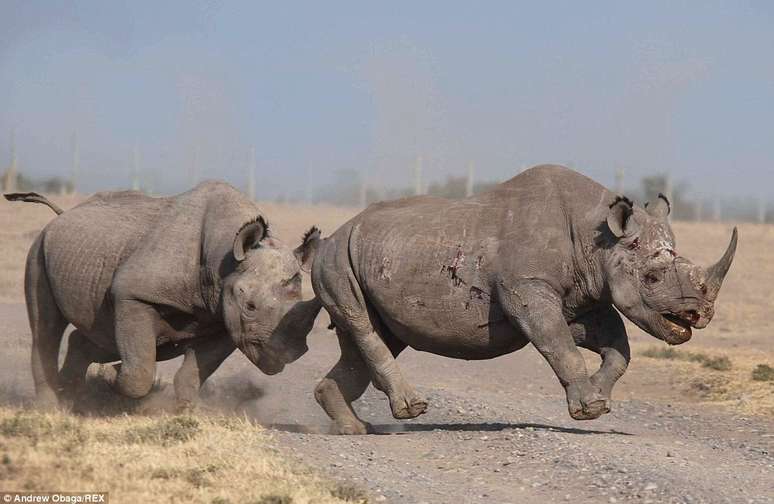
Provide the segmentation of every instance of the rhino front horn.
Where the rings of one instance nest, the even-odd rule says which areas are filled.
[[[733,231],[731,241],[724,255],[719,261],[708,269],[707,274],[707,282],[708,296],[714,299],[718,294],[727,273],[733,261],[737,247],[738,237],[738,231],[736,226]]]

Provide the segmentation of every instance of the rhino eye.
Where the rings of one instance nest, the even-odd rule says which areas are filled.
[[[286,287],[294,284],[300,281],[301,277],[300,273],[297,272],[289,279],[282,282],[282,285]]]
[[[648,285],[654,285],[660,282],[662,280],[661,279],[657,274],[653,273],[647,273],[644,278],[645,283]]]

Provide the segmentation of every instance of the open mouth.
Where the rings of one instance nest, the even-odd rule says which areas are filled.
[[[679,344],[688,341],[692,335],[692,327],[698,319],[698,315],[693,312],[689,312],[681,315],[671,313],[663,314],[662,316],[669,326],[670,332],[670,337],[666,339],[667,343],[672,344]]]

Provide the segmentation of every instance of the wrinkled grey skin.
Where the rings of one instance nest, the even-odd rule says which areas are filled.
[[[104,376],[118,392],[135,399],[146,395],[154,383],[156,362],[184,355],[184,363],[173,379],[179,408],[193,404],[201,385],[237,347],[266,374],[274,374],[307,351],[305,338],[320,308],[318,301],[301,302],[301,267],[310,265],[320,232],[313,227],[297,250],[290,250],[272,237],[259,208],[230,185],[206,181],[188,192],[169,198],[150,198],[138,192],[99,193],[66,213],[35,193],[6,195],[9,200],[45,203],[61,214],[45,227],[30,249],[26,269],[25,291],[32,334],[32,367],[38,403],[46,408],[73,397],[84,381],[88,364],[121,361],[120,365],[102,367]],[[69,322],[77,329],[71,334],[63,368],[58,372],[58,357],[63,331]]]
[[[722,261],[706,270],[679,256],[668,220],[669,205],[664,197],[641,209],[580,174],[559,166],[537,166],[483,194],[457,201],[428,197],[411,198],[371,206],[320,243],[312,269],[313,288],[336,326],[342,358],[316,388],[315,395],[341,434],[365,433],[367,428],[350,407],[371,381],[388,395],[394,418],[413,418],[425,411],[427,404],[403,378],[394,358],[406,347],[460,359],[489,359],[533,344],[550,364],[566,391],[569,412],[573,419],[593,419],[609,411],[612,387],[628,366],[630,351],[620,312],[650,334],[671,344],[681,344],[691,338],[691,327],[704,328],[714,315],[714,302],[736,249],[736,232]],[[590,378],[578,346],[597,352],[603,357],[600,369]]]

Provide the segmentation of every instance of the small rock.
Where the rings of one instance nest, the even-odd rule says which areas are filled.
[[[383,502],[387,500],[387,499],[384,495],[380,495],[376,497],[373,499],[377,502]]]
[[[652,482],[650,482],[645,485],[644,490],[649,491],[656,490],[658,487],[658,485]]]

